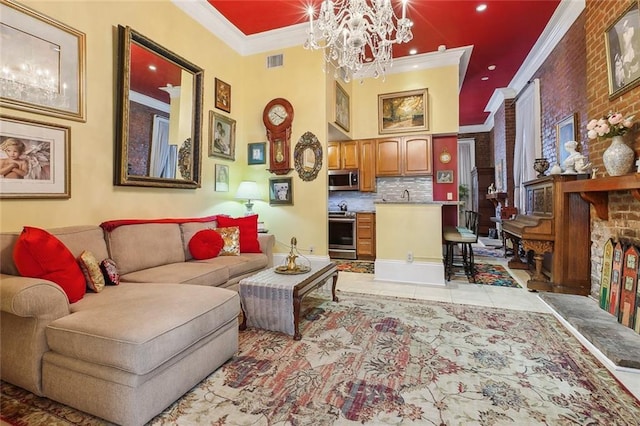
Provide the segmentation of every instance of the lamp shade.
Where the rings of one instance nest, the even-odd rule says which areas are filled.
[[[235,198],[240,199],[253,200],[257,200],[261,199],[261,195],[257,183],[254,181],[242,181],[240,184],[236,193]]]

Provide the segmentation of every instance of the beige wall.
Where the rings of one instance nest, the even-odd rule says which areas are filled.
[[[269,166],[247,165],[247,143],[267,141],[262,116],[263,107],[273,98],[284,97],[292,103],[295,111],[291,144],[291,166],[296,142],[307,131],[314,133],[325,147],[327,140],[327,124],[335,119],[335,82],[332,74],[322,72],[322,54],[298,47],[246,57],[240,56],[167,0],[157,1],[37,1],[25,0],[24,4],[85,33],[87,42],[87,121],[82,123],[3,108],[0,112],[7,115],[71,126],[71,198],[67,200],[2,200],[0,207],[0,230],[5,231],[20,230],[23,225],[57,227],[78,224],[96,224],[108,219],[199,216],[220,213],[242,215],[244,205],[233,197],[240,180],[257,180],[264,192],[264,200],[255,203],[254,209],[280,242],[276,251],[286,251],[291,236],[297,236],[299,248],[315,247],[315,254],[327,254],[327,222],[326,157],[318,179],[304,183],[295,171],[287,175],[293,178],[293,206],[268,206],[268,179],[275,176],[264,170]],[[201,188],[195,190],[123,187],[113,186],[117,28],[119,24],[128,26],[205,70]],[[351,98],[351,138],[377,137],[377,94],[429,87],[430,133],[457,133],[458,119],[457,66],[397,75],[388,75],[385,83],[380,79],[342,84]],[[236,120],[236,161],[207,157],[208,119],[210,110],[214,109],[213,88],[216,76],[232,86],[231,118]],[[230,165],[230,192],[214,192],[214,167],[217,163]],[[266,55],[284,52],[283,68],[266,69]]]

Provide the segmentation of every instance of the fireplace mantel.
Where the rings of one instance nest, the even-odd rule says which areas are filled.
[[[640,201],[640,173],[634,173],[622,176],[577,180],[563,183],[562,190],[566,193],[580,193],[581,198],[594,206],[597,216],[602,220],[608,220],[608,192],[613,191],[629,191],[636,200]]]

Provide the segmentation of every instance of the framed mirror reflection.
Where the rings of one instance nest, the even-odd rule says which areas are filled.
[[[203,70],[129,27],[118,26],[119,41],[118,94],[116,141],[116,158],[115,185],[195,189],[200,186]]]

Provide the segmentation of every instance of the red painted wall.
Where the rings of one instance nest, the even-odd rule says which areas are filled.
[[[434,201],[458,201],[458,173],[457,138],[456,134],[449,136],[435,136],[433,139],[433,197]],[[456,226],[458,223],[458,210],[455,204],[450,206],[443,206],[442,215],[443,226]],[[437,183],[437,179],[438,171],[443,171],[448,170],[453,171],[453,183]],[[451,161],[445,164],[441,163],[439,158],[441,153],[446,149],[451,156]],[[447,200],[447,193],[452,193],[452,200]]]

